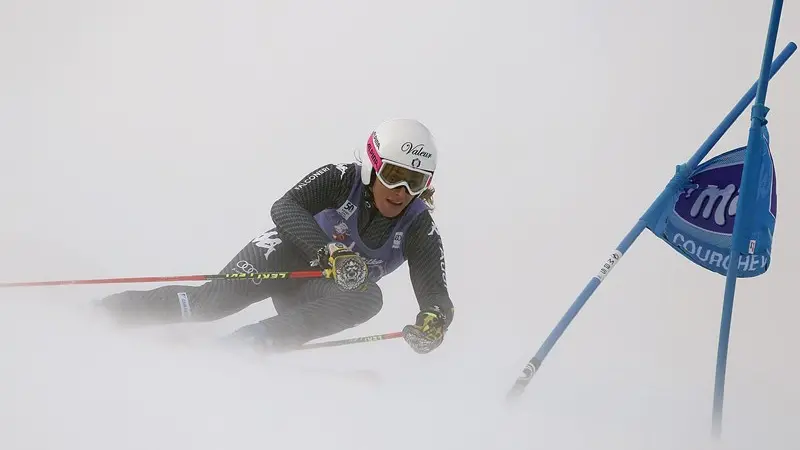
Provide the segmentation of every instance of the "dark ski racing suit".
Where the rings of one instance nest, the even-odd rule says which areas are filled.
[[[258,301],[271,298],[278,315],[241,329],[282,346],[294,346],[356,326],[375,316],[383,306],[382,293],[376,282],[407,260],[409,266],[410,278],[421,311],[441,311],[447,328],[452,320],[453,308],[447,288],[443,245],[437,228],[429,212],[418,199],[413,201],[400,217],[390,219],[382,216],[374,206],[371,188],[361,185],[359,164],[324,165],[290,188],[271,208],[271,217],[275,226],[253,238],[219,273],[247,273],[320,269],[310,265],[317,258],[319,249],[334,241],[349,243],[367,262],[370,274],[364,291],[342,291],[331,279],[255,280],[213,280],[199,286],[171,285],[144,291],[124,291],[105,298],[101,303],[116,319],[125,324],[159,324],[189,321],[212,321],[235,313]]]

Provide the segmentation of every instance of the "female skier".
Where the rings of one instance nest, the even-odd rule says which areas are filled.
[[[279,351],[356,326],[375,316],[383,306],[382,293],[376,282],[408,261],[411,281],[419,307],[415,322],[402,328],[405,340],[417,353],[428,353],[439,346],[453,318],[454,309],[447,290],[444,251],[440,235],[431,215],[433,188],[431,184],[437,161],[437,148],[431,132],[416,119],[392,119],[381,124],[369,135],[360,163],[328,164],[312,172],[286,192],[271,208],[273,227],[253,239],[222,269],[221,273],[248,273],[320,269],[329,274],[328,278],[279,280],[214,280],[199,286],[169,285],[145,291],[124,291],[102,299],[100,305],[122,324],[159,324],[187,321],[212,321],[235,313],[258,301],[271,297],[277,315],[239,329],[227,338],[251,344],[265,351]]]

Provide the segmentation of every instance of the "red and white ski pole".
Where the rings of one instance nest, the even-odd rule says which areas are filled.
[[[323,278],[327,277],[324,271],[289,271],[267,272],[244,274],[235,273],[227,274],[211,274],[189,275],[106,278],[16,282],[0,282],[0,288],[23,287],[59,286],[68,285],[87,285],[159,282],[201,281],[220,280],[277,280]],[[391,332],[382,334],[358,337],[339,340],[306,344],[294,350],[303,350],[380,341],[399,338],[403,336],[403,332]]]
[[[131,277],[94,279],[59,280],[45,281],[15,282],[0,282],[0,288],[73,285],[117,284],[122,283],[172,282],[189,281],[234,280],[275,280],[317,278],[327,278],[323,271],[283,271],[242,274],[237,273],[223,274],[163,276]]]

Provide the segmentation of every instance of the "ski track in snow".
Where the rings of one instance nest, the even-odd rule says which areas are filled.
[[[249,353],[237,354],[171,341],[168,333],[117,330],[90,311],[29,298],[21,302],[6,297],[0,305],[0,337],[5,344],[0,395],[0,449],[224,449],[261,447],[287,449],[481,449],[485,448],[508,449],[670,449],[753,448],[746,440],[723,445],[709,441],[705,427],[688,432],[676,416],[686,409],[685,399],[675,398],[672,411],[663,399],[643,416],[640,402],[621,391],[607,393],[607,402],[581,402],[579,390],[571,397],[554,399],[541,394],[534,380],[524,398],[511,408],[501,402],[503,390],[513,379],[494,377],[489,369],[482,372],[479,364],[448,368],[441,372],[397,373],[382,363],[370,369],[381,377],[365,380],[329,372],[352,373],[345,356],[359,354],[352,349],[332,358],[300,353],[281,355],[268,360]],[[568,384],[576,376],[559,377]],[[784,448],[777,441],[768,449]],[[383,357],[380,362],[389,364],[391,357]]]

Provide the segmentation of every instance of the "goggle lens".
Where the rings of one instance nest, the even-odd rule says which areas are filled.
[[[388,188],[393,189],[404,184],[412,195],[416,195],[422,192],[427,186],[430,179],[430,174],[412,170],[408,168],[396,165],[388,161],[384,160],[378,176],[383,184]]]

